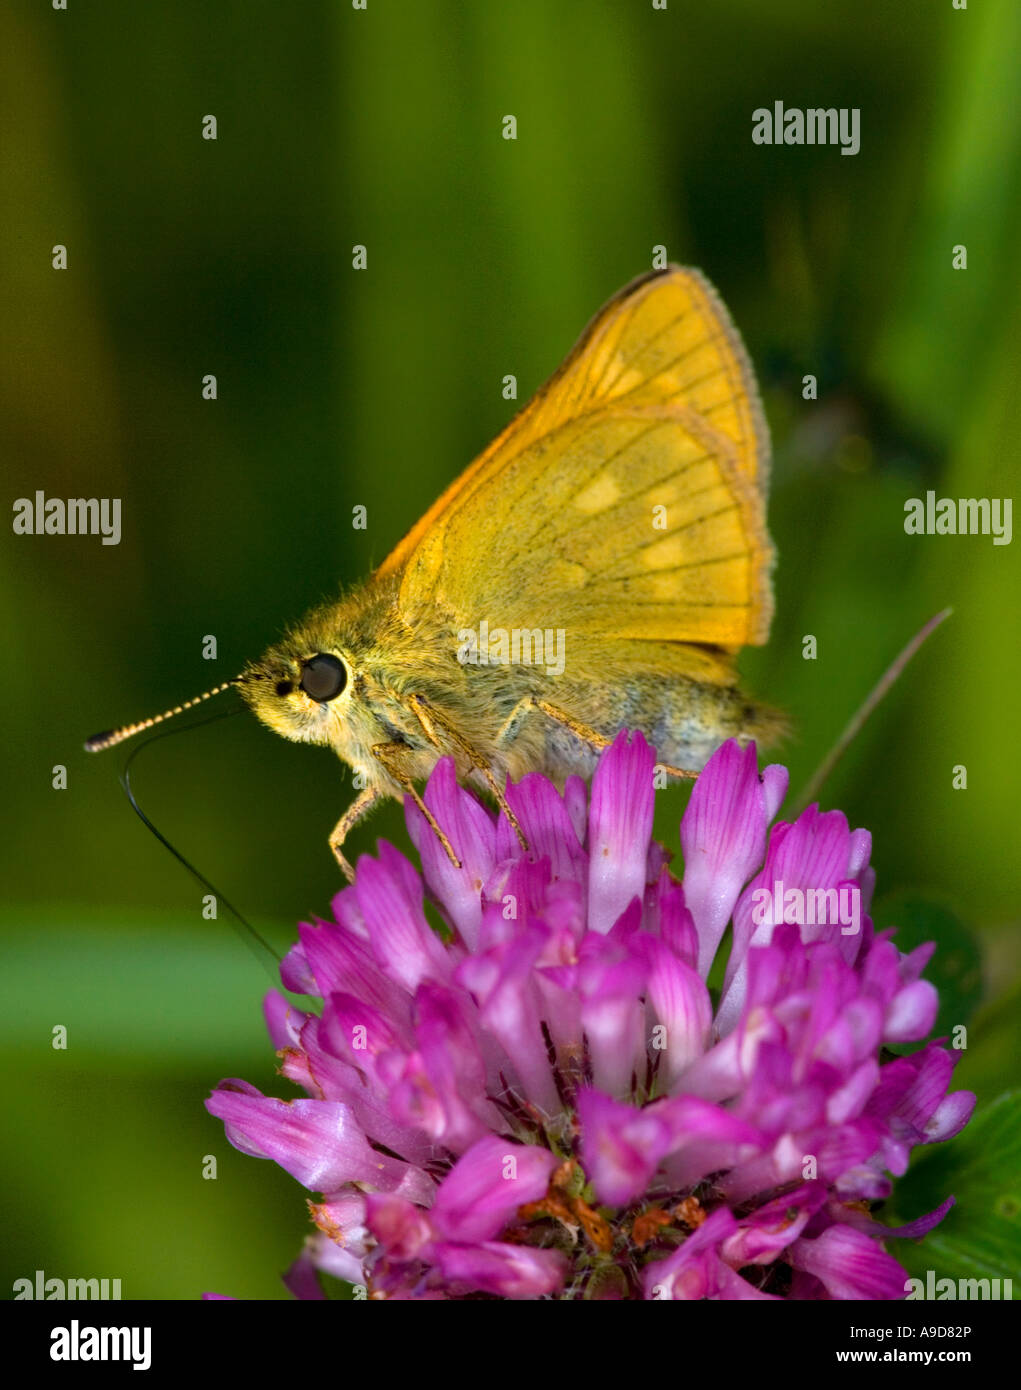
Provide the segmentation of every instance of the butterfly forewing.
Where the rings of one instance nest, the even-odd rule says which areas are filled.
[[[744,349],[715,293],[697,272],[674,269],[645,278],[615,298],[595,319],[565,364],[490,447],[443,496],[382,566],[380,574],[403,569],[399,605],[410,617],[418,605],[441,602],[464,622],[549,625],[605,637],[713,644],[730,649],[766,640],[771,612],[769,573],[773,557],[764,522],[764,495],[768,474],[768,438]]]

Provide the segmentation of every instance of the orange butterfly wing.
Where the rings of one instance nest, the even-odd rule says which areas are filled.
[[[674,268],[646,275],[623,289],[597,315],[563,365],[480,457],[448,488],[379,568],[379,576],[402,572],[399,603],[410,617],[419,604],[443,603],[465,621],[550,626],[610,638],[709,644],[730,650],[767,639],[772,610],[771,571],[774,556],[764,522],[770,444],[752,370],[726,309],[708,282],[695,270]]]

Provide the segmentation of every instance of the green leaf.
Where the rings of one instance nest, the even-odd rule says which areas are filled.
[[[957,1201],[942,1223],[921,1241],[890,1240],[890,1251],[914,1277],[925,1277],[926,1270],[933,1270],[936,1278],[1015,1278],[1021,1266],[1021,1090],[1005,1094],[979,1114],[956,1139],[927,1153],[896,1186],[897,1211],[883,1214],[894,1225],[937,1207],[949,1194]]]
[[[1018,1022],[1021,1017],[1021,982],[1014,987],[985,1004],[969,1027],[968,1047],[955,1074],[955,1083],[985,1098],[998,1095],[1009,1090],[1017,1083]]]

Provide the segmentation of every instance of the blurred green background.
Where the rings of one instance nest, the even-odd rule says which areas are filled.
[[[982,1003],[957,1078],[988,1103],[1010,1082],[1018,1053],[1018,550],[984,537],[906,537],[902,509],[908,496],[1011,497],[1018,477],[1021,191],[1016,87],[1021,11],[1011,0],[975,4],[721,0],[712,5],[530,0],[504,5],[306,3],[48,4],[19,0],[0,11],[3,229],[2,448],[7,495],[122,497],[123,541],[13,536],[2,547],[8,783],[3,841],[4,1291],[20,1275],[121,1277],[125,1296],[192,1298],[204,1289],[272,1299],[307,1227],[299,1186],[272,1166],[236,1155],[200,1102],[219,1077],[237,1075],[283,1095],[259,1014],[267,977],[225,921],[203,921],[200,889],[134,818],[117,782],[128,748],[92,758],[81,750],[86,734],[158,711],[229,677],[311,604],[369,571],[512,413],[500,383],[514,372],[522,402],[558,364],[594,310],[666,245],[671,259],[702,267],[728,302],[759,372],[776,448],[770,522],[780,555],[773,641],[742,661],[754,692],[791,712],[795,733],[780,753],[799,788],[893,656],[938,608],[955,607],[827,783],[822,800],[873,831],[879,897],[912,894],[955,915],[983,941]],[[281,946],[339,887],[326,839],[352,788],[332,754],[286,744],[243,715],[155,744],[134,765],[134,789],[156,825]],[[751,111],[773,103],[861,108],[861,152],[753,145]],[[390,809],[354,835],[355,853],[385,835],[407,846],[400,813]],[[673,845],[686,791],[661,796],[658,830]],[[219,1157],[219,1181],[202,1181],[203,1155]],[[804,374],[818,376],[819,400],[802,400]],[[68,246],[68,270],[50,267],[54,244]],[[49,1045],[56,1024],[70,1029],[66,1052]],[[204,374],[217,375],[218,400],[202,400]],[[368,269],[351,269],[353,245],[368,247]],[[354,505],[368,507],[368,530],[351,529]],[[801,659],[805,634],[817,636],[818,660]],[[204,115],[217,116],[217,141],[201,138]],[[68,789],[52,789],[54,765],[67,765]],[[518,120],[517,141],[500,136],[506,113]],[[967,271],[950,264],[957,243],[967,245]],[[217,636],[218,661],[202,659],[206,635]],[[967,791],[951,787],[956,764],[967,766]]]

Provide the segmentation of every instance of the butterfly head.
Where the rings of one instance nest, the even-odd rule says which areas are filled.
[[[337,719],[343,718],[351,700],[352,682],[350,661],[342,651],[295,640],[286,640],[271,649],[258,661],[248,666],[238,679],[238,689],[257,717],[276,732],[293,741],[323,744],[335,743]]]

